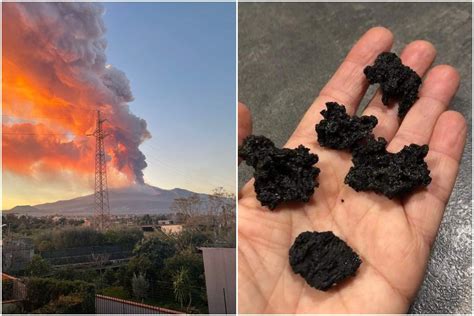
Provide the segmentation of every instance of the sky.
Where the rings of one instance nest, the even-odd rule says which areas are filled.
[[[167,189],[178,187],[200,192],[211,192],[214,187],[223,186],[231,192],[235,192],[235,82],[236,78],[235,65],[235,4],[231,3],[105,3],[105,24],[107,28],[108,52],[108,62],[124,71],[128,76],[135,99],[131,104],[132,112],[146,120],[152,137],[140,146],[147,158],[148,166],[145,170],[145,182]]]
[[[129,78],[133,101],[126,100],[132,113],[146,120],[148,133],[152,136],[138,146],[145,156],[148,166],[143,170],[145,183],[167,189],[179,187],[197,192],[209,193],[219,185],[231,192],[235,192],[235,121],[236,87],[235,4],[231,3],[104,3],[103,21],[106,28],[107,47],[105,51],[108,65],[121,70]],[[79,168],[89,168],[89,164],[74,166],[71,170],[64,168],[49,178],[44,176],[44,165],[40,175],[10,169],[4,153],[3,176],[3,209],[8,209],[17,205],[45,203],[93,193],[93,174],[87,173],[81,180],[75,170]],[[59,153],[64,156],[72,152],[69,135],[56,144],[61,146]],[[130,128],[140,127],[140,120],[130,116]],[[3,103],[5,120],[8,107],[4,98]],[[18,134],[22,139],[30,134]],[[24,122],[13,117],[15,123]],[[6,151],[5,138],[2,150]],[[4,67],[4,73],[11,68]]]

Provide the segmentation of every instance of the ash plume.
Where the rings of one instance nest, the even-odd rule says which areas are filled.
[[[133,99],[129,81],[123,72],[107,63],[106,54],[107,43],[105,37],[106,31],[102,17],[104,13],[103,7],[95,3],[3,3],[3,98],[4,130],[48,130],[48,135],[4,133],[4,168],[25,174],[40,166],[45,169],[61,166],[77,172],[85,172],[86,164],[93,173],[94,142],[83,137],[94,130],[96,111],[100,110],[108,121],[103,127],[108,135],[106,141],[109,168],[113,168],[112,176],[125,177],[128,183],[143,183],[143,169],[147,166],[144,155],[139,148],[140,143],[151,137],[145,121],[132,113],[128,105]],[[22,156],[20,169],[16,156]],[[26,148],[20,145],[26,142],[32,144]],[[62,153],[53,157],[51,153]]]

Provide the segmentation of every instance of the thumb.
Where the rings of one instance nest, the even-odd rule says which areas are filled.
[[[252,133],[252,122],[251,115],[250,111],[247,106],[242,103],[238,102],[238,144],[241,145],[244,139]]]
[[[244,104],[239,102],[238,105],[238,145],[241,145],[244,139],[252,133],[252,124],[251,113],[249,109]],[[241,160],[239,157],[238,163],[240,164]]]

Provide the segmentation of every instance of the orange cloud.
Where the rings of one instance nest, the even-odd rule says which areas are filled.
[[[96,111],[100,110],[108,121],[104,126],[105,132],[109,135],[106,140],[110,184],[120,185],[143,182],[143,170],[146,166],[145,157],[139,148],[140,144],[150,137],[145,121],[132,114],[127,103],[133,100],[128,80],[123,72],[106,64],[105,50],[106,46],[105,29],[102,19],[103,10],[100,5],[93,3],[3,3],[3,38],[3,79],[2,83],[3,101],[3,169],[14,173],[39,176],[67,170],[82,174],[94,174],[94,157],[95,143],[93,137],[85,137],[95,129]]]

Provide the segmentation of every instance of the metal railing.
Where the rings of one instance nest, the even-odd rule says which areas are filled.
[[[184,314],[184,312],[169,309],[131,301],[97,294],[95,301],[96,313],[99,314]]]

